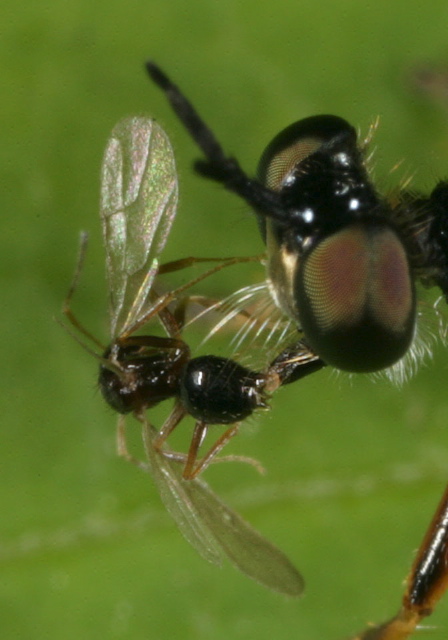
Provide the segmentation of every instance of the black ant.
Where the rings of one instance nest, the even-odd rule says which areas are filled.
[[[177,210],[177,177],[172,147],[166,134],[155,121],[145,118],[129,118],[118,123],[112,132],[103,159],[100,214],[103,223],[110,302],[111,345],[106,348],[81,325],[71,311],[71,301],[78,282],[86,248],[87,236],[82,236],[81,253],[74,279],[62,310],[72,325],[101,350],[101,355],[86,347],[100,362],[99,387],[108,404],[120,414],[117,433],[119,454],[150,474],[168,511],[185,537],[207,560],[220,565],[225,556],[245,574],[268,587],[290,596],[299,596],[304,586],[302,577],[286,556],[219,499],[204,482],[196,478],[237,431],[237,423],[257,409],[266,406],[267,394],[282,382],[273,367],[270,375],[253,372],[231,360],[214,356],[191,357],[190,349],[181,336],[188,299],[184,294],[190,287],[224,267],[260,258],[232,258],[211,260],[219,263],[186,284],[162,294],[155,291],[158,276],[210,259],[187,258],[159,266],[159,259],[169,234]],[[197,420],[188,455],[172,451],[165,446],[168,436],[188,413]],[[125,435],[125,416],[131,412],[142,425],[146,462],[139,461],[128,452]],[[175,406],[159,432],[148,420],[145,410],[174,397]],[[209,423],[231,425],[201,460],[196,460]],[[166,336],[135,334],[153,319],[160,320]],[[305,352],[302,366],[314,368],[316,359]],[[239,460],[257,465],[255,461],[239,456],[227,456],[231,460]]]

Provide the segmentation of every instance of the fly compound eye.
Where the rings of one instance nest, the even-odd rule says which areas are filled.
[[[383,224],[366,223],[353,224],[326,238],[312,248],[305,256],[297,273],[295,287],[301,326],[310,345],[325,362],[337,368],[353,372],[372,372],[391,366],[405,355],[413,339],[415,327],[415,291],[405,247],[393,229]]]
[[[264,182],[267,187],[275,191],[280,191],[282,187],[288,184],[288,179],[299,164],[320,147],[321,141],[316,138],[309,137],[298,140],[291,141],[289,145],[272,156],[269,160],[264,168]]]
[[[280,191],[283,186],[287,186],[290,180],[294,179],[293,173],[302,162],[316,151],[323,145],[341,135],[348,135],[356,143],[356,132],[345,120],[336,116],[320,115],[303,119],[291,125],[279,133],[267,147],[262,155],[258,169],[259,179],[269,188],[275,191]]]

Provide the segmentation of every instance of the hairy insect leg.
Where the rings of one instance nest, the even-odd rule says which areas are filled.
[[[403,598],[402,605],[397,615],[387,622],[369,629],[356,636],[351,640],[405,640],[411,636],[423,619],[431,614],[448,587],[448,486],[447,486],[417,553],[409,575],[407,579],[407,587]]]

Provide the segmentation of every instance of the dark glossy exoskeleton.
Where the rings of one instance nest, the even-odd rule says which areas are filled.
[[[257,409],[267,407],[264,398],[265,377],[260,373],[253,372],[230,359],[213,356],[190,357],[190,349],[184,341],[154,336],[135,336],[118,340],[105,350],[103,357],[107,364],[100,365],[99,384],[103,397],[114,410],[122,414],[152,408],[164,400],[177,398],[185,409],[185,413],[208,424],[231,424],[243,420]],[[120,372],[110,367],[109,362],[120,368]]]
[[[102,349],[101,355],[89,350],[100,361],[99,386],[106,401],[120,416],[118,422],[118,450],[121,455],[150,474],[168,511],[185,537],[204,558],[216,564],[227,558],[242,572],[266,586],[289,596],[299,596],[304,586],[302,577],[286,556],[219,499],[204,482],[195,478],[238,431],[238,423],[257,409],[266,406],[267,393],[281,382],[279,375],[253,372],[231,360],[212,356],[191,357],[190,349],[181,336],[184,312],[188,304],[186,290],[215,271],[247,259],[233,258],[217,261],[217,265],[184,285],[161,294],[157,294],[155,284],[161,273],[185,267],[202,260],[189,258],[160,266],[158,261],[167,239],[176,213],[178,184],[173,152],[168,137],[155,121],[144,118],[128,118],[119,123],[112,132],[103,158],[100,214],[103,226],[110,305],[111,344],[106,349],[79,323],[71,311],[70,305],[79,275],[86,244],[85,235],[79,264],[63,310],[73,326]],[[166,445],[167,438],[186,415],[192,415],[196,422],[188,454],[171,451]],[[146,461],[139,461],[128,452],[125,434],[125,414],[132,414],[141,423]],[[148,420],[147,410],[168,399],[175,400],[174,408],[159,431]],[[210,424],[230,425],[204,457],[198,460],[198,452]],[[159,320],[166,336],[138,334],[151,320]],[[305,355],[305,363],[314,360]],[[253,464],[254,460],[239,458]]]
[[[192,360],[188,346],[181,338],[182,325],[168,309],[169,304],[185,303],[182,292],[213,272],[243,259],[227,259],[183,287],[159,296],[155,293],[154,280],[161,270],[157,261],[166,243],[177,209],[177,180],[173,153],[167,136],[155,122],[140,117],[124,121],[115,127],[105,153],[102,172],[101,213],[107,257],[106,261],[110,295],[110,310],[112,343],[103,354],[100,367],[99,385],[104,398],[112,408],[122,414],[142,412],[167,399],[176,399],[176,409],[162,428],[154,446],[160,449],[168,436],[186,414],[191,414],[197,421],[195,432],[185,464],[184,477],[193,478],[238,430],[236,424],[258,408],[266,406],[265,397],[266,380],[264,375],[253,372],[230,360],[208,356]],[[205,436],[210,423],[232,425],[201,462],[197,460],[199,447]],[[167,336],[136,335],[137,331],[157,316]],[[187,259],[164,265],[162,271],[173,271],[200,260]],[[213,392],[219,387],[220,397]]]
[[[411,350],[418,331],[415,284],[419,281],[429,287],[437,286],[448,301],[448,182],[440,182],[427,198],[402,191],[388,199],[377,192],[366,170],[363,149],[358,143],[355,129],[343,119],[329,115],[306,118],[286,128],[267,147],[261,158],[257,178],[248,177],[235,158],[226,156],[221,146],[189,101],[156,64],[147,62],[147,69],[152,79],[166,94],[175,112],[206,157],[195,162],[195,168],[200,175],[218,182],[241,197],[255,210],[267,250],[269,287],[275,303],[296,325],[301,339],[287,347],[268,365],[265,375],[276,379],[275,387],[293,382],[328,365],[351,372],[372,372],[393,366]],[[417,553],[408,578],[401,608],[394,617],[382,624],[368,627],[351,640],[406,640],[432,612],[448,587],[448,486]]]
[[[232,360],[211,355],[191,358],[189,346],[179,338],[152,336],[119,336],[103,354],[99,377],[99,387],[106,402],[117,412],[124,415],[131,413],[139,415],[166,400],[175,399],[175,406],[154,440],[153,445],[161,454],[184,463],[183,478],[191,480],[200,474],[238,431],[239,423],[258,409],[266,408],[268,386],[271,376],[251,371]],[[163,447],[169,435],[187,415],[192,416],[196,423],[188,454],[166,452]],[[210,425],[230,425],[204,456],[198,460],[199,449],[207,434]],[[176,319],[171,315],[169,330],[176,326],[176,335],[180,335],[181,327],[176,325]],[[165,308],[161,313],[165,319],[171,314]]]
[[[167,399],[172,398],[180,393],[180,379],[182,371],[189,359],[189,348],[183,341],[173,341],[171,346],[168,338],[159,338],[155,336],[139,336],[116,341],[108,347],[103,355],[104,361],[115,363],[120,368],[120,373],[103,364],[100,367],[99,385],[103,396],[107,403],[116,411],[121,414],[125,414],[138,410],[143,407],[150,408]]]
[[[315,116],[300,121],[281,132],[268,146],[260,161],[259,176],[262,183],[280,195],[286,211],[294,211],[295,221],[290,225],[260,214],[259,219],[269,258],[268,272],[272,292],[277,303],[302,329],[310,346],[327,363],[337,368],[353,372],[376,371],[392,365],[409,351],[415,329],[415,292],[408,240],[393,221],[392,209],[370,184],[354,128],[340,118],[332,116]]]
[[[401,605],[396,615],[382,624],[370,626],[349,640],[406,640],[416,632],[420,634],[425,627],[423,623],[427,617],[432,614],[448,586],[448,486],[445,491],[419,547],[407,579]],[[432,630],[437,630],[437,627],[428,627]]]
[[[185,96],[155,64],[147,63],[147,69],[152,79],[166,94],[176,113],[205,155],[205,160],[195,161],[195,169],[203,176],[219,182],[242,198],[254,208],[267,249],[269,286],[275,302],[296,325],[309,349],[324,363],[349,372],[374,372],[393,366],[410,351],[417,332],[415,281],[420,280],[427,286],[439,286],[446,298],[448,290],[448,183],[441,182],[427,198],[401,193],[392,201],[380,195],[369,179],[362,150],[353,127],[341,118],[329,115],[314,116],[297,122],[279,133],[262,154],[257,179],[248,177],[234,158],[226,156],[222,148]],[[294,377],[283,376],[283,384],[293,381]]]

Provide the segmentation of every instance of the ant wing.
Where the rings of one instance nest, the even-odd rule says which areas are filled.
[[[111,334],[114,339],[118,335],[131,332],[132,326],[145,316],[145,305],[158,269],[158,257],[164,248],[176,213],[178,197],[178,184],[173,149],[165,131],[153,120],[142,117],[134,117],[121,120],[113,129],[104,154],[101,176],[101,190],[100,213],[106,250],[106,265],[109,289]]]
[[[253,528],[234,511],[225,504],[202,480],[197,479],[187,483],[186,491],[190,498],[201,515],[202,522],[206,524],[224,554],[240,571],[261,584],[273,590],[289,596],[296,597],[302,594],[304,587],[304,580],[297,570],[282,552]]]
[[[186,480],[182,479],[182,467],[178,463],[168,459],[154,449],[153,440],[157,432],[150,424],[143,421],[143,437],[149,470],[167,510],[173,518],[181,532],[188,541],[206,560],[220,565],[224,557],[228,558],[240,571],[268,588],[289,596],[296,597],[302,593],[304,588],[303,578],[284,554],[254,529],[235,512],[219,499],[206,483],[198,479]]]
[[[153,440],[158,432],[146,420],[142,419],[143,438],[149,472],[158,490],[165,507],[176,523],[182,534],[191,545],[208,561],[218,565],[222,565],[222,555],[213,535],[202,520],[200,513],[187,490],[189,484],[196,481],[186,481],[182,479],[182,465],[172,461],[155,450]]]

